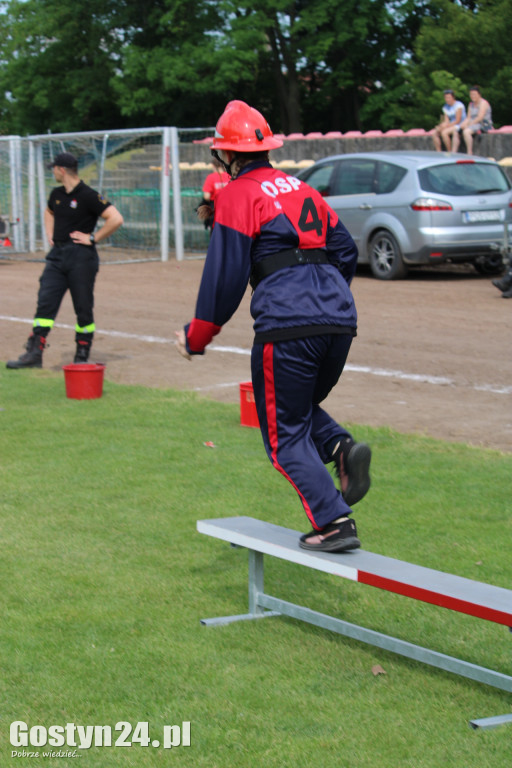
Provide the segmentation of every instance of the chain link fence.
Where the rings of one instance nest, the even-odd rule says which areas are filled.
[[[49,247],[43,223],[44,212],[49,194],[56,183],[49,165],[60,151],[70,152],[78,158],[80,178],[110,200],[122,213],[125,224],[100,246],[102,260],[114,262],[145,260],[168,260],[172,255],[179,260],[204,256],[208,245],[208,234],[197,218],[195,210],[202,197],[202,182],[211,169],[208,145],[214,128],[177,129],[164,127],[149,129],[43,135],[24,138],[13,136],[0,138],[0,258],[43,259]]]
[[[205,256],[210,235],[197,218],[195,210],[202,197],[202,185],[207,174],[211,171],[209,144],[215,128],[180,129],[171,127],[158,128],[63,134],[47,134],[22,138],[18,136],[0,137],[0,259],[42,259],[48,249],[43,224],[43,215],[49,193],[56,184],[52,173],[46,166],[58,152],[69,151],[78,156],[80,177],[109,198],[123,214],[125,223],[106,244],[99,245],[102,261],[166,260],[173,256],[178,260]],[[307,134],[293,134],[287,137],[283,147],[271,153],[274,166],[293,173],[328,155],[352,152],[400,149],[423,150],[431,148],[431,137],[424,131],[415,130],[399,136],[389,136],[376,131],[354,137],[353,133]],[[485,154],[498,159],[512,180],[512,126],[506,126],[483,137]]]

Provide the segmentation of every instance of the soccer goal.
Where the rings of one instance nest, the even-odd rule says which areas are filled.
[[[35,254],[47,251],[49,246],[44,227],[44,212],[49,194],[56,182],[48,166],[59,152],[70,152],[78,158],[80,178],[108,198],[122,212],[124,223],[100,249],[103,261],[168,260],[172,255],[178,260],[205,255],[208,243],[208,234],[194,212],[202,197],[202,182],[209,170],[208,137],[213,135],[213,128],[180,129],[173,127],[153,128],[58,134],[46,134],[24,138],[3,136],[0,140],[0,217],[11,229],[13,250],[19,253]]]

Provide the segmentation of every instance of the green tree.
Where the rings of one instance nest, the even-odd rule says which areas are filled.
[[[510,62],[510,31],[512,27],[512,0],[489,0],[461,3],[444,0],[435,0],[435,13],[425,18],[421,26],[414,49],[414,58],[411,64],[405,68],[404,80],[407,85],[402,94],[402,107],[404,126],[432,125],[437,118],[442,101],[442,89],[453,88],[459,98],[467,101],[469,87],[473,84],[480,85],[485,97],[491,102],[495,122],[499,124],[512,124],[512,108],[509,97],[512,87],[512,66]],[[438,105],[434,110],[433,99],[434,95]]]
[[[159,0],[151,3],[126,0],[120,6],[124,32],[124,41],[118,71],[111,81],[114,94],[122,114],[128,123],[146,125],[169,125],[192,126],[212,122],[212,111],[215,115],[220,108],[215,102],[215,68],[219,41],[216,31],[221,25],[216,3],[205,0]],[[233,65],[243,60],[246,53],[233,52]]]
[[[343,130],[372,128],[377,126],[367,123],[365,119],[364,106],[376,90],[391,79],[396,71],[401,43],[400,28],[401,21],[394,18],[387,0],[349,0],[343,3],[328,0],[322,4],[322,14],[314,14],[309,7],[301,22],[305,37],[305,55],[308,60],[312,79],[317,85],[317,92],[309,92],[306,96],[307,111],[322,114],[321,127],[325,130],[332,128]],[[312,35],[307,32],[311,29],[315,30]]]
[[[103,127],[117,127],[120,123],[120,114],[112,95],[109,82],[116,68],[122,41],[112,22],[116,4],[115,0],[91,0],[83,5],[60,0],[15,0],[5,5],[0,43],[0,116],[3,131],[15,133],[37,133],[98,128],[101,120]]]
[[[309,0],[259,0],[232,2],[226,0],[220,4],[230,25],[225,28],[226,41],[238,50],[243,40],[260,46],[259,63],[255,103],[262,106],[270,99],[275,107],[272,111],[273,120],[284,132],[359,128],[364,126],[363,105],[382,82],[397,76],[401,52],[409,47],[409,21],[414,16],[419,18],[418,4],[409,0],[397,0],[394,4],[384,0]],[[428,7],[426,0],[420,6]],[[394,6],[401,9],[397,15]]]
[[[430,34],[424,19],[431,19],[434,28],[450,6],[464,12],[467,8],[447,0],[307,0],[94,0],[81,7],[68,0],[12,0],[4,2],[5,20],[0,46],[0,115],[2,130],[16,133],[75,130],[170,124],[182,126],[212,125],[229,99],[242,98],[257,107],[267,116],[274,130],[282,132],[382,127],[393,127],[408,118],[407,107],[414,107],[415,89],[424,77],[421,55],[412,49],[418,33]],[[504,69],[500,76],[505,83],[508,76]],[[440,69],[439,61],[431,71]]]
[[[275,130],[285,132],[357,128],[367,123],[364,106],[384,83],[399,79],[401,55],[410,48],[411,28],[417,29],[429,2],[370,0],[248,0],[202,0],[192,3],[187,0],[162,0],[158,5],[159,13],[153,13],[138,30],[136,20],[124,25],[127,35],[118,77],[112,82],[121,109],[126,118],[143,124],[169,122],[185,126],[212,123],[229,99],[242,98],[262,110]],[[122,4],[126,11],[138,4],[126,1]]]

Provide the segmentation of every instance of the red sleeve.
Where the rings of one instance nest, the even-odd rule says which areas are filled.
[[[186,343],[187,351],[191,354],[203,354],[206,346],[211,342],[212,338],[220,332],[221,327],[211,322],[195,318],[189,324],[185,326]]]

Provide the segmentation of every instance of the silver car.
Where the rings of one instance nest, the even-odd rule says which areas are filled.
[[[503,270],[503,254],[507,252],[509,228],[512,218],[512,198],[511,185],[503,169],[495,161],[467,155],[421,151],[388,151],[338,155],[325,158],[297,175],[321,193],[337,213],[358,245],[359,263],[369,264],[375,277],[387,281],[405,276],[409,266],[471,262],[481,274],[497,274]]]

